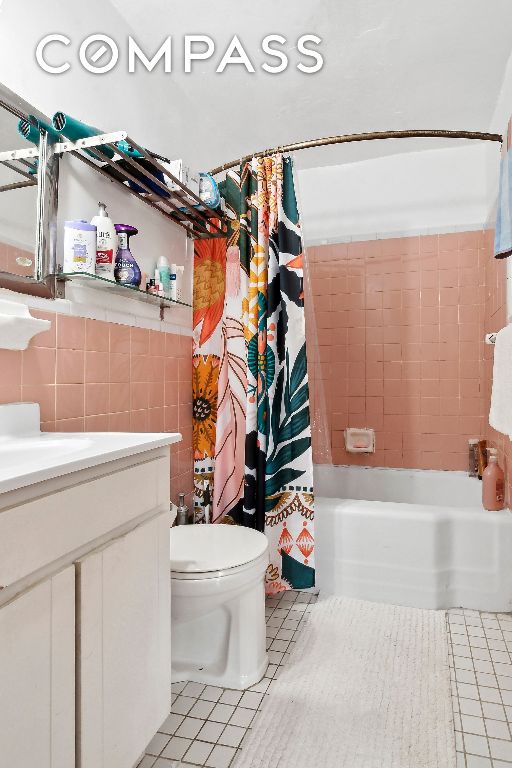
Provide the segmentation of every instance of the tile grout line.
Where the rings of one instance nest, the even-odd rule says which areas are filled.
[[[163,737],[164,744],[160,743],[158,756],[147,752],[139,766],[143,768],[152,768],[157,765],[162,768],[174,768],[181,766],[195,768],[199,763],[187,761],[188,752],[193,751],[194,744],[204,744],[205,748],[201,758],[201,765],[217,768],[234,768],[238,755],[243,747],[243,743],[258,713],[262,708],[274,681],[287,661],[294,644],[307,619],[311,604],[316,601],[316,594],[286,592],[268,600],[265,611],[266,629],[271,631],[271,635],[266,635],[269,648],[276,640],[283,643],[282,650],[273,650],[267,673],[263,680],[245,691],[236,691],[239,696],[236,704],[220,701],[224,696],[236,690],[191,683],[186,681],[174,685],[171,698],[172,706],[180,696],[195,701],[189,706],[185,704],[183,712],[171,712],[168,718],[174,716],[174,726],[170,726],[171,735],[160,730],[154,738]],[[187,742],[181,757],[169,758],[165,753],[174,738],[186,740]],[[221,744],[220,740],[230,727],[244,732],[238,744]],[[202,723],[193,738],[177,734],[187,720]],[[231,712],[224,713],[229,719],[225,722],[209,719],[217,704],[233,708]],[[209,724],[214,725],[220,729],[214,742],[200,738],[201,731]],[[206,702],[212,705],[207,718],[190,715],[199,702]],[[215,747],[226,748],[233,753],[226,755],[227,761],[222,758],[218,764],[212,756]],[[235,722],[231,722],[237,711],[252,712],[252,716],[246,716],[248,725],[239,725]],[[246,693],[252,693],[262,698],[252,700],[253,707],[245,706],[241,703]],[[207,688],[215,689],[210,694],[215,701],[202,698]],[[279,633],[285,631],[289,633],[285,639],[277,637]],[[285,621],[293,621],[293,626],[283,629]],[[188,696],[186,690],[189,685],[195,686]],[[253,690],[259,686],[265,690]],[[295,598],[284,597],[293,594]],[[161,727],[165,728],[165,721]],[[189,760],[193,760],[192,753]]]
[[[462,724],[459,695],[457,683],[455,677],[455,667],[453,655],[453,647],[450,622],[449,621],[449,611],[445,611],[445,617],[447,629],[448,649],[448,656],[450,680],[450,689],[452,706],[454,721],[454,737],[456,753],[457,768],[466,768],[466,757],[465,752],[457,752],[457,717],[460,722],[461,728],[461,739],[463,740],[462,732]],[[463,765],[459,767],[457,754],[462,754]],[[456,697],[457,710],[455,710],[454,701]],[[464,744],[462,740],[462,745],[464,748]],[[453,672],[453,680],[452,677],[452,670]]]
[[[316,600],[316,596],[297,592],[293,600],[284,596],[292,594],[288,592],[268,600],[266,608],[266,634],[269,652],[273,654],[263,683],[256,683],[265,690],[235,691],[240,695],[236,703],[221,702],[224,695],[236,690],[198,684],[187,697],[186,688],[191,684],[185,680],[173,694],[173,703],[180,695],[194,702],[185,713],[172,712],[176,719],[172,735],[159,731],[165,742],[158,755],[146,755],[139,768],[197,768],[234,768],[247,736],[272,689],[272,684],[281,672]],[[445,612],[447,634],[450,683],[456,745],[457,768],[494,768],[512,766],[512,753],[505,758],[491,757],[491,741],[512,745],[511,729],[512,713],[512,673],[510,677],[510,704],[506,704],[501,682],[509,676],[500,674],[495,665],[503,663],[512,669],[512,633],[506,641],[504,631],[512,632],[512,617],[507,631],[504,626],[504,614],[453,609]],[[164,753],[175,737],[187,742],[181,758],[167,758]],[[239,730],[242,736],[237,746],[221,744],[222,736],[231,726]],[[187,720],[201,724],[194,737],[180,736],[176,734]],[[463,717],[477,717],[484,732],[472,733],[464,728]],[[201,700],[213,706],[207,718],[189,714]],[[211,714],[218,704],[233,708],[230,712],[226,711],[227,721],[210,720]],[[484,740],[489,754],[481,756],[472,751],[471,737]],[[230,722],[239,708],[252,713],[246,726]],[[216,739],[208,741],[200,737],[201,731],[210,723],[218,728]],[[498,723],[508,733],[507,737],[490,735],[488,721]],[[485,704],[500,706],[503,719],[485,715]],[[467,701],[475,702],[480,714],[463,714],[461,703]],[[240,706],[244,693],[254,693],[261,696],[259,702],[254,698],[251,707]],[[190,760],[199,753],[192,750],[195,744],[204,745],[204,752],[198,762],[190,762],[186,756],[191,751]],[[495,691],[496,701],[482,699],[481,687]],[[493,672],[488,686],[479,676],[492,673],[479,670],[478,665]],[[463,685],[472,685],[473,689],[465,697],[459,688]],[[201,699],[207,688],[216,689],[209,693],[215,700]],[[493,658],[493,654],[505,653],[505,661]],[[482,659],[474,655],[478,648],[487,655]],[[220,747],[219,760],[213,754],[216,747]],[[277,650],[270,647],[276,642],[280,643]],[[456,654],[454,650],[463,650],[465,655]],[[278,637],[281,632],[286,632],[285,638]],[[285,627],[287,620],[294,623]],[[487,622],[497,623],[498,628]]]
[[[512,745],[510,723],[503,697],[502,689],[498,677],[498,673],[495,667],[495,662],[492,653],[504,652],[489,646],[489,640],[498,642],[505,646],[508,663],[512,670],[511,654],[504,637],[502,624],[498,618],[501,614],[478,611],[471,612],[463,609],[447,611],[450,651],[452,661],[451,668],[457,693],[457,699],[461,724],[461,733],[464,748],[463,759],[466,766],[468,756],[475,756],[480,762],[486,760],[489,766],[498,765],[512,765],[512,752],[511,759],[492,757],[490,740]],[[452,626],[464,626],[467,649],[470,655],[471,670],[460,669],[460,671],[471,671],[474,678],[472,685],[477,689],[478,699],[461,698],[477,701],[481,714],[478,718],[482,723],[484,734],[474,734],[464,730],[460,702],[459,683],[453,650],[454,645],[466,645],[465,643],[456,643]],[[490,674],[476,670],[475,663],[486,661],[476,658],[473,652],[476,647],[486,651],[489,658],[488,662],[492,669],[492,676],[496,684],[487,686],[480,682],[478,674]],[[485,738],[488,752],[488,756],[478,755],[466,748],[466,737]],[[483,704],[494,704],[501,707],[504,714],[505,720],[499,720],[493,717],[486,717]],[[489,727],[487,721],[493,721],[505,727],[508,733],[508,737],[496,736],[489,736]],[[489,687],[497,692],[498,702],[487,701],[481,698],[480,687]],[[483,635],[476,634],[469,631],[470,627],[481,628]],[[496,621],[499,628],[489,627],[483,622],[487,621]],[[478,617],[478,624],[468,623],[467,619],[472,616]],[[471,642],[471,638],[480,638],[480,642],[485,642],[484,646]],[[450,622],[450,616],[462,618],[463,622]],[[487,631],[499,633],[497,639],[487,635]],[[454,710],[454,721],[457,716]],[[468,717],[473,715],[464,715]]]

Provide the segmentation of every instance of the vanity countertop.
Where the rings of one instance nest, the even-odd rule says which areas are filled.
[[[24,403],[0,406],[0,493],[4,493],[74,472],[170,445],[181,440],[180,433],[129,433],[115,432],[83,433],[43,433],[39,431],[39,405]]]

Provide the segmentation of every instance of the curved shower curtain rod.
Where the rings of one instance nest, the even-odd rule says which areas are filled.
[[[340,135],[293,143],[258,152],[219,166],[209,172],[214,175],[235,167],[252,158],[280,152],[290,152],[322,146],[354,142],[388,139],[413,138],[447,138],[503,142],[502,134],[470,131],[444,130],[426,130],[407,130],[372,132]]]

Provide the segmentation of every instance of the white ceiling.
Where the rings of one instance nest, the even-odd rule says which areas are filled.
[[[489,129],[512,45],[512,3],[508,0],[316,0],[255,0],[251,3],[235,0],[184,0],[180,3],[167,0],[108,0],[140,43],[152,53],[168,33],[176,43],[173,75],[145,75],[159,91],[158,104],[152,103],[156,120],[182,156],[192,159],[196,167],[210,167],[244,154],[283,143],[340,133],[409,128]],[[235,32],[257,64],[263,60],[258,47],[265,34],[282,33],[294,47],[298,35],[308,32],[321,35],[325,66],[317,75],[304,75],[291,67],[281,75],[249,74],[241,67],[231,67],[221,75],[215,74],[213,61],[196,63],[193,75],[182,74],[180,43],[184,34],[210,34],[218,45],[219,57]],[[403,140],[341,146],[298,153],[297,160],[300,167],[342,163],[416,149],[446,146],[448,141]]]
[[[191,167],[205,169],[255,151],[285,143],[341,133],[410,128],[489,129],[512,47],[512,0],[251,0],[180,0],[88,0],[86,13],[81,3],[58,0],[2,0],[0,7],[0,69],[2,81],[48,115],[61,109],[105,130],[127,129],[134,138],[159,153],[184,158]],[[291,66],[282,74],[270,75],[258,69],[263,60],[258,48],[263,37],[274,32],[286,36],[291,50],[303,32],[321,35],[325,67],[316,75],[304,75]],[[296,153],[298,167],[341,164],[400,152],[456,145],[452,140],[400,140],[347,145]],[[77,48],[86,35],[99,32],[113,36],[120,46],[121,58],[114,71],[100,76],[87,73],[77,63]],[[131,33],[150,56],[168,34],[174,40],[174,68],[171,75],[160,72],[127,74],[126,39]],[[55,48],[54,56],[69,56],[73,67],[63,75],[48,75],[38,68],[32,52],[43,35],[53,32],[68,34],[73,40],[68,49]],[[208,34],[216,40],[218,53],[212,61],[195,63],[193,74],[183,74],[181,42],[185,34]],[[241,67],[230,67],[221,75],[214,70],[231,37],[237,32],[259,71],[250,75]]]

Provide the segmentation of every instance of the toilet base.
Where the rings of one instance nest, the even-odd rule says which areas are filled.
[[[171,682],[177,682],[188,681],[237,690],[244,690],[251,687],[261,681],[265,675],[269,663],[267,654],[258,670],[250,675],[242,675],[236,676],[232,674],[217,675],[204,669],[191,667],[184,664],[177,664],[172,666]]]
[[[261,680],[267,670],[264,575],[268,560],[266,551],[262,557],[236,569],[230,569],[202,578],[183,578],[173,572],[171,576],[171,657],[172,669],[171,678],[173,682],[186,680],[221,687],[241,690],[251,687]]]

